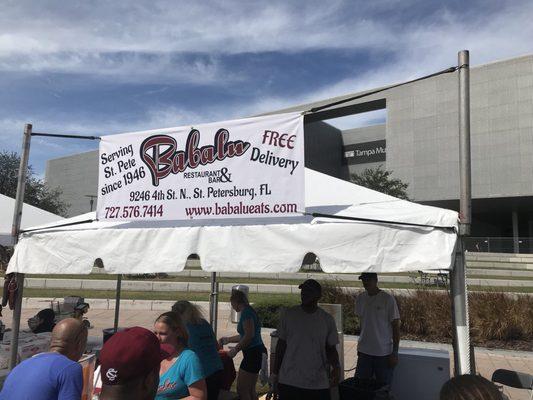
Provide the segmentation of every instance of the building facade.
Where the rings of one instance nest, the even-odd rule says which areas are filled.
[[[350,173],[360,173],[366,168],[374,168],[380,165],[393,172],[393,176],[409,184],[408,195],[412,201],[458,210],[459,187],[458,88],[457,72],[437,76],[429,79],[387,90],[346,103],[306,115],[305,120],[305,146],[306,166],[343,179],[349,179]],[[471,123],[473,236],[533,237],[533,55],[471,67]],[[70,216],[90,210],[90,197],[97,192],[97,155],[95,151],[47,161],[46,179],[49,184],[63,188],[65,200],[71,204]],[[386,118],[382,124],[341,131],[326,122],[331,119],[376,110],[386,110]],[[274,112],[304,111],[358,95],[354,93],[344,96],[296,106]]]

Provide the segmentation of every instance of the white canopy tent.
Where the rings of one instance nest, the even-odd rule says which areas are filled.
[[[18,272],[17,281],[21,286],[25,273],[89,273],[96,257],[104,258],[107,272],[116,273],[170,272],[183,270],[188,254],[200,254],[203,269],[211,271],[290,272],[298,270],[305,254],[312,252],[318,256],[324,272],[359,272],[364,271],[387,272],[416,270],[449,269],[453,301],[454,337],[454,356],[457,374],[470,373],[468,310],[463,239],[469,232],[471,220],[469,77],[469,53],[464,50],[459,52],[457,66],[412,81],[390,86],[380,91],[439,75],[458,71],[459,102],[460,178],[460,224],[456,212],[414,204],[387,196],[308,170],[305,174],[305,199],[306,213],[297,218],[146,222],[103,223],[94,221],[94,215],[87,221],[66,221],[60,226],[54,224],[23,232],[7,271]],[[97,136],[62,135],[32,132],[32,124],[25,124],[15,217],[15,228],[19,233],[21,209],[31,135],[96,140]],[[333,108],[375,93],[375,91],[305,109],[318,120],[325,119]],[[16,352],[23,291],[18,294],[13,318],[14,338],[12,345],[10,367],[16,366]]]
[[[12,230],[13,214],[15,206],[15,199],[4,195],[0,194],[0,245],[5,246],[12,246],[13,244]],[[21,228],[25,229],[31,226],[35,226],[52,223],[55,224],[61,223],[59,221],[64,219],[63,217],[49,212],[25,203],[23,206]]]
[[[28,230],[21,235],[7,272],[39,274],[90,274],[95,258],[101,258],[108,273],[125,274],[167,272],[178,272],[184,269],[187,257],[194,253],[200,256],[202,269],[213,272],[231,271],[252,272],[295,272],[300,269],[304,256],[310,252],[318,256],[323,271],[327,273],[388,272],[452,269],[458,217],[456,212],[417,204],[391,197],[306,168],[305,177],[306,214],[299,217],[212,220],[125,222],[84,222],[94,220],[94,212],[62,221],[58,224],[50,224]]]

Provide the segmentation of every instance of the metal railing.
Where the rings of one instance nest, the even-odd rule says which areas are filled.
[[[517,238],[509,237],[469,237],[465,239],[466,246],[466,250],[470,252],[508,253],[512,253],[533,254],[533,237],[521,237]]]

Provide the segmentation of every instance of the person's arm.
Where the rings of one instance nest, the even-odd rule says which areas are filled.
[[[341,377],[341,373],[339,357],[336,346],[326,346],[326,353],[327,359],[332,368],[332,374],[330,380],[330,387],[336,386],[339,384]]]
[[[271,391],[275,394],[279,394],[279,373],[287,347],[287,343],[285,340],[278,338],[275,350],[275,361],[272,367],[272,372],[270,375],[269,380]]]
[[[238,341],[236,346],[230,350],[229,356],[233,357],[240,351],[247,348],[253,339],[255,335],[255,325],[253,320],[254,319],[250,318],[243,321],[243,326],[244,334],[242,338]]]
[[[188,400],[207,400],[207,389],[205,381],[205,379],[202,379],[196,382],[195,382],[188,386],[189,396],[184,399]]]
[[[276,375],[278,375],[280,370],[287,346],[287,342],[286,341],[282,339],[278,339],[275,351],[275,362],[273,366],[272,367],[272,373]]]
[[[340,381],[342,370],[341,372],[339,357],[336,346],[339,342],[339,339],[336,325],[334,320],[331,315],[326,315],[326,320],[328,331],[326,342],[326,355],[328,362],[332,369],[330,379],[330,386],[333,387],[338,385]]]
[[[398,356],[400,337],[400,315],[397,303],[394,297],[391,296],[391,300],[393,300],[389,302],[389,320],[391,321],[392,333],[393,346],[393,350],[389,358],[389,366],[392,367],[396,366],[398,362]]]
[[[280,317],[280,321],[277,333],[278,333],[278,338],[276,343],[274,363],[271,368],[271,374],[269,379],[272,392],[276,394],[278,393],[278,383],[279,379],[278,376],[281,369],[282,364],[287,347],[287,323],[284,312]]]
[[[393,353],[397,354],[399,349],[400,335],[400,319],[396,319],[392,321],[393,342]]]
[[[235,336],[225,337],[221,337],[218,341],[218,343],[221,345],[219,346],[223,346],[229,343],[235,343],[239,342],[240,338],[240,335],[233,335]]]
[[[77,364],[71,364],[66,367],[59,373],[58,379],[59,383],[58,394],[57,400],[79,400],[82,394],[83,384],[82,368],[80,364],[76,363]]]
[[[400,337],[400,319],[395,319],[391,322],[392,328],[393,350],[393,351],[389,358],[389,365],[392,367],[396,366],[398,362],[398,356]]]

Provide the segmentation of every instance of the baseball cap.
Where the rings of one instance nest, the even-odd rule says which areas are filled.
[[[299,289],[303,289],[305,288],[313,290],[318,292],[321,293],[322,289],[322,288],[319,282],[313,279],[308,279],[298,286]]]
[[[123,384],[136,378],[145,376],[151,371],[160,365],[161,361],[170,356],[173,350],[161,346],[157,337],[150,331],[141,327],[132,327],[116,333],[105,343],[99,355],[101,366],[101,374],[102,382],[107,385],[118,385]]]
[[[360,280],[369,280],[373,279],[377,280],[377,273],[364,272],[357,278]]]

